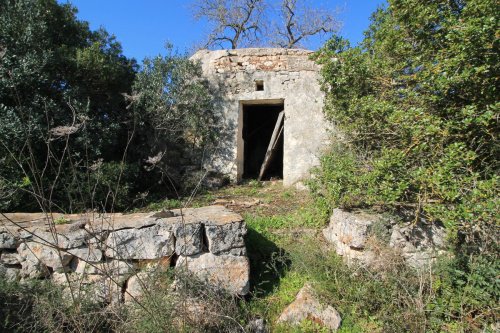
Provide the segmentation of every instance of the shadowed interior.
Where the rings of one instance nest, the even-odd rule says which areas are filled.
[[[274,130],[279,114],[284,108],[283,102],[279,104],[255,104],[243,106],[243,129],[244,151],[244,168],[243,179],[251,179],[258,178],[260,170]],[[283,139],[284,133],[281,133],[276,145],[276,151],[262,179],[267,181],[271,178],[283,178]]]

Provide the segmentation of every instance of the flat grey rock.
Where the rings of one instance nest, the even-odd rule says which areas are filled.
[[[140,229],[126,229],[110,232],[106,242],[105,256],[117,259],[158,259],[162,257],[170,256],[174,253],[175,247],[175,239],[173,234],[170,229],[160,225],[153,226]]]
[[[55,271],[64,269],[70,262],[73,257],[72,255],[62,250],[59,250],[53,247],[38,243],[32,242],[25,242],[20,245],[18,249],[21,264],[24,272],[32,272],[38,270],[44,271],[43,266],[49,267]],[[33,265],[33,268],[28,267]],[[41,267],[39,263],[43,264]],[[31,273],[27,274],[31,276]]]
[[[232,249],[245,247],[244,238],[247,232],[245,223],[242,221],[240,222],[236,222],[229,224],[211,224],[210,222],[205,225],[205,229],[208,242],[209,251],[214,254],[230,253]]]
[[[15,281],[19,280],[21,273],[21,269],[17,268],[9,267],[0,264],[0,278],[2,278],[8,281]]]
[[[8,232],[8,231],[4,229],[0,229],[0,249],[16,249],[18,245],[19,241],[15,239],[15,237]]]
[[[406,223],[406,224],[394,226],[390,240],[390,246],[398,250],[410,266],[418,269],[430,265],[440,255],[446,253],[446,231],[444,227],[435,223],[428,224],[420,223]]]
[[[177,255],[194,255],[202,252],[203,248],[203,238],[202,231],[203,227],[201,223],[192,223],[188,224],[181,224],[173,226],[173,230],[175,237],[175,251]]]
[[[186,270],[198,278],[213,286],[219,287],[233,294],[240,295],[246,295],[249,291],[249,281],[250,267],[248,258],[243,256],[221,255],[215,255],[211,253],[205,253],[187,257],[180,257],[176,264],[176,269]]]

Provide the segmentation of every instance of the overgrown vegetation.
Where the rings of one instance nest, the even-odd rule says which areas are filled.
[[[123,57],[119,43],[105,31],[90,31],[87,24],[75,19],[75,8],[49,0],[0,1],[0,209],[72,212],[87,209],[107,211],[136,209],[155,210],[221,203],[244,215],[248,225],[247,247],[251,265],[251,293],[247,299],[237,299],[185,276],[174,293],[172,271],[162,272],[147,282],[151,289],[139,303],[131,307],[103,306],[88,298],[71,303],[62,290],[45,281],[10,283],[0,280],[0,331],[100,332],[220,332],[245,331],[250,320],[262,317],[272,332],[323,332],[323,328],[307,320],[298,328],[276,325],[276,319],[306,282],[311,282],[325,303],[334,306],[342,316],[341,332],[494,332],[498,327],[500,291],[498,249],[498,63],[498,3],[492,0],[446,1],[389,0],[389,6],[376,12],[363,44],[352,48],[342,39],[331,39],[316,56],[323,65],[323,84],[326,94],[326,115],[343,134],[340,141],[323,159],[310,186],[315,197],[270,183],[255,182],[185,197],[181,190],[198,189],[204,174],[203,161],[225,134],[218,126],[221,116],[213,111],[217,96],[201,78],[201,68],[170,49],[168,56],[146,59],[140,71],[134,60]],[[370,245],[381,261],[376,270],[346,265],[324,241],[320,233],[333,207],[375,209],[426,222],[441,221],[447,225],[455,252],[427,270],[416,271],[406,266],[401,258],[374,240]],[[52,223],[67,224],[63,215]]]
[[[149,201],[178,196],[175,191],[191,190],[180,185],[197,183],[192,179],[204,173],[203,163],[223,133],[217,126],[221,123],[213,105],[216,94],[209,91],[207,84],[202,80],[200,67],[169,47],[168,55],[145,60],[140,70],[135,61],[124,56],[120,44],[104,30],[91,31],[86,23],[76,19],[76,9],[68,4],[59,4],[54,0],[46,1],[22,0],[0,2],[0,112],[2,119],[0,126],[0,206],[3,211],[22,210],[35,210],[75,212],[87,209],[110,210],[123,210],[144,205]]]
[[[61,207],[70,210],[75,209],[71,202],[82,201],[74,187],[85,187],[89,173],[84,171],[95,161],[105,156],[103,163],[111,163],[121,159],[127,137],[125,102],[120,93],[130,93],[137,67],[134,60],[123,57],[120,44],[104,30],[90,31],[87,23],[76,20],[74,8],[69,5],[60,5],[53,1],[7,1],[0,2],[0,92],[0,109],[2,120],[0,127],[0,184],[4,190],[0,206],[2,210],[19,209],[29,210],[40,209],[40,204],[47,206],[46,202],[38,202],[32,198],[33,192],[44,197],[49,197]],[[53,189],[50,183],[57,177],[62,178]],[[59,168],[76,170],[72,172],[57,173]],[[68,143],[72,144],[70,150],[64,148]],[[61,165],[55,162],[61,160]]]
[[[499,122],[498,75],[500,71],[498,32],[498,2],[487,0],[425,2],[409,0],[392,0],[388,7],[377,11],[361,45],[351,48],[347,41],[337,38],[330,40],[316,56],[322,65],[323,87],[327,94],[325,113],[344,135],[342,143],[335,147],[324,157],[312,189],[330,205],[350,208],[380,205],[390,209],[410,210],[431,221],[439,220],[451,229],[457,230],[466,235],[470,243],[479,242],[481,249],[497,250],[491,247],[498,238],[498,190]]]
[[[145,291],[143,297],[125,306],[105,306],[97,300],[92,289],[85,293],[81,293],[76,303],[70,302],[68,292],[59,285],[52,284],[50,280],[42,281],[31,281],[26,283],[8,282],[0,277],[0,299],[3,305],[0,311],[0,329],[4,332],[153,332],[234,332],[241,331],[241,323],[247,322],[247,312],[240,309],[237,300],[214,287],[210,287],[190,276],[168,269],[151,271],[147,279],[143,281]],[[177,286],[174,291],[171,284],[178,278]]]
[[[223,200],[235,210],[244,214],[249,229],[246,242],[251,265],[251,295],[245,300],[231,298],[219,290],[211,289],[195,280],[183,276],[177,294],[171,287],[174,276],[172,271],[159,272],[143,283],[151,287],[139,304],[126,308],[103,308],[98,304],[90,302],[80,307],[72,307],[70,301],[62,302],[60,290],[51,288],[49,284],[0,284],[0,301],[10,307],[2,307],[3,325],[8,328],[23,327],[17,331],[26,331],[35,321],[41,330],[54,327],[63,331],[86,331],[94,324],[94,331],[157,332],[169,331],[192,332],[218,331],[241,332],[252,319],[263,318],[271,332],[324,332],[315,322],[304,321],[299,328],[276,324],[276,320],[285,307],[292,302],[305,282],[312,283],[323,303],[334,306],[342,316],[341,332],[494,332],[494,325],[498,317],[498,297],[500,289],[498,282],[499,262],[486,260],[482,257],[475,256],[465,261],[464,257],[444,258],[433,268],[416,271],[406,266],[402,258],[378,242],[370,243],[370,249],[376,253],[379,261],[376,271],[356,266],[348,266],[322,238],[321,230],[326,222],[328,211],[313,204],[313,198],[304,193],[284,188],[278,183],[253,183],[208,192],[193,199],[192,205],[204,205]],[[193,309],[208,310],[210,315],[189,312]],[[196,308],[196,299],[201,299],[204,306]]]
[[[413,0],[390,0],[388,6],[377,11],[361,45],[354,47],[341,38],[333,38],[315,55],[322,66],[322,83],[326,96],[325,114],[341,133],[332,149],[324,157],[310,186],[318,201],[331,207],[375,209],[395,213],[412,220],[427,223],[438,221],[445,223],[457,257],[434,275],[424,315],[429,320],[426,331],[474,331],[484,329],[498,316],[498,309],[494,304],[499,298],[498,273],[499,201],[498,163],[499,149],[499,101],[498,96],[499,48],[498,2],[486,0],[425,2]],[[391,331],[384,323],[382,331]],[[417,329],[400,327],[400,331]]]

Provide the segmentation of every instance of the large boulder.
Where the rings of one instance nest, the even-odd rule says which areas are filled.
[[[246,255],[245,248],[244,237],[247,231],[246,226],[243,219],[240,215],[229,210],[223,206],[217,205],[204,207],[194,209],[174,210],[175,217],[167,220],[173,220],[169,223],[175,222],[175,228],[182,224],[187,225],[194,223],[200,223],[203,225],[209,253],[218,254]]]
[[[321,304],[314,290],[311,285],[306,283],[302,289],[301,289],[292,303],[286,307],[277,320],[278,323],[285,323],[293,326],[300,325],[301,321],[308,320],[334,331],[338,329],[341,323],[341,318],[339,313],[331,306]]]
[[[378,224],[384,226],[384,233],[389,239],[384,241],[378,238],[378,242],[386,244],[384,253],[393,259],[402,258],[410,267],[417,268],[427,266],[439,256],[446,253],[446,230],[440,223],[427,223],[422,218],[417,222],[398,224],[393,222],[377,224],[383,222],[383,217],[377,214],[371,214],[364,212],[349,212],[334,208],[328,227],[323,230],[323,234],[327,241],[333,244],[338,254],[344,256],[348,263],[356,262],[374,268],[381,262],[388,260],[373,248],[368,246],[370,237],[374,237],[374,227]]]
[[[64,250],[55,248],[56,247],[34,242],[24,242],[18,248],[19,257],[22,267],[22,273],[23,277],[31,277],[35,274],[37,278],[46,274],[46,268],[48,267],[55,271],[60,271],[65,269],[68,265],[73,257],[73,256]]]
[[[65,249],[69,248],[69,244],[68,239],[65,235],[58,233],[54,233],[40,229],[36,228],[32,230],[24,230],[20,232],[20,237],[23,242],[31,242],[45,245],[51,247],[57,247],[61,249]]]
[[[250,266],[247,256],[219,255],[215,255],[211,253],[203,253],[193,256],[184,256],[179,258],[176,264],[176,269],[181,270],[186,270],[191,273],[196,277],[206,282],[211,285],[219,287],[233,294],[240,295],[246,295],[249,291],[249,282]]]
[[[88,247],[102,247],[103,243],[107,236],[107,232],[94,233],[82,228],[78,228],[77,230],[72,230],[64,234],[66,238],[66,242],[67,248],[79,248],[87,246]]]
[[[203,248],[203,237],[202,233],[203,227],[201,223],[179,223],[172,227],[175,237],[175,251],[177,255],[194,255],[202,252]]]

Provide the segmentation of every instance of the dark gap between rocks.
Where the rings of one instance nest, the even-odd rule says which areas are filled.
[[[205,224],[202,223],[201,225],[202,243],[202,253],[208,253],[209,251],[209,244],[208,237],[206,231]]]
[[[170,267],[175,267],[178,259],[180,257],[174,252],[171,257],[170,260]]]

